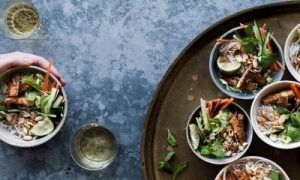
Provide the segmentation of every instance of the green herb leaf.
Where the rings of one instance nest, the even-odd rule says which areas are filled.
[[[300,112],[295,112],[291,114],[291,122],[294,127],[300,127]]]
[[[206,146],[201,146],[200,150],[200,154],[205,155],[203,156],[208,156],[212,154],[212,150],[210,146],[208,145],[204,145]]]
[[[226,157],[225,156],[225,152],[220,150],[215,150],[213,151],[212,152],[212,153],[215,157],[220,158]]]
[[[173,171],[170,164],[169,163],[170,160],[174,157],[175,153],[174,151],[169,151],[171,152],[168,152],[164,159],[164,160],[159,161],[158,165],[158,169],[161,170],[163,170],[169,173],[172,173]]]
[[[178,175],[187,167],[188,163],[189,162],[186,161],[182,162],[180,164],[176,165],[175,170],[173,174],[173,180],[175,180]]]
[[[173,146],[173,147],[177,145],[177,142],[175,138],[172,134],[169,129],[167,129],[168,133],[167,138],[168,143],[172,146]]]
[[[246,52],[251,54],[256,55],[258,51],[258,40],[256,38],[252,37],[245,37],[247,38],[243,38],[241,43],[242,43],[243,46]]]
[[[208,143],[207,145],[201,146],[200,150],[200,154],[204,155],[205,156],[212,157],[221,158],[225,157],[225,152],[219,149],[223,148],[222,147],[223,143],[221,140],[216,140],[216,141],[212,143]]]
[[[29,100],[34,101],[37,96],[37,92],[35,91],[28,91],[30,92],[25,92],[25,98]]]
[[[277,56],[276,55],[272,53],[273,54],[269,53],[271,54],[262,54],[260,57],[260,58],[258,62],[259,66],[260,66],[264,69],[269,67],[274,63],[277,58]]]
[[[290,112],[288,109],[282,106],[278,106],[276,109],[276,111],[280,114],[289,114]]]
[[[274,169],[272,171],[271,178],[270,176],[271,180],[280,180],[280,172]]]
[[[253,25],[248,25],[247,29],[246,27],[245,29],[246,30],[244,30],[247,36],[250,37],[255,37],[255,35],[253,29]]]
[[[169,163],[164,161],[160,161],[158,164],[158,169],[161,170],[162,170],[166,172],[171,174],[172,172],[173,174],[173,171],[170,164]]]
[[[24,83],[28,84],[29,85],[35,89],[39,91],[42,91],[42,81],[41,83],[40,78],[36,77],[35,77],[32,75],[25,75],[23,76],[21,81]]]
[[[300,129],[295,127],[290,124],[287,124],[286,127],[286,135],[290,137],[294,142],[300,141]]]
[[[164,161],[168,161],[172,159],[172,158],[175,154],[175,152],[174,151],[170,151],[170,153],[169,151],[164,160]]]

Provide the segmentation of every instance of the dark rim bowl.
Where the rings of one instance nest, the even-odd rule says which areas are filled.
[[[238,92],[234,92],[226,90],[226,86],[219,80],[220,76],[219,74],[220,72],[217,66],[217,60],[219,56],[219,50],[221,46],[222,45],[215,44],[211,52],[209,62],[209,69],[210,75],[214,83],[218,88],[220,90],[227,95],[233,97],[237,99],[243,99],[245,100],[254,99],[256,95],[261,89],[254,93],[248,92],[244,92],[240,93]],[[284,59],[284,55],[281,47],[277,40],[271,34],[270,38],[272,39],[271,44],[273,48],[275,53],[278,55],[280,63],[284,65],[285,63]],[[232,37],[235,33],[236,32],[241,32],[243,29],[240,27],[235,27],[227,32],[220,37],[223,38],[232,38]],[[279,81],[283,78],[284,70],[278,70],[274,75],[272,83],[273,82]]]
[[[201,155],[201,154],[193,149],[192,144],[190,139],[189,130],[189,124],[192,124],[190,123],[195,122],[195,118],[199,116],[199,112],[201,111],[201,107],[199,106],[193,111],[188,120],[186,127],[186,137],[190,148],[195,155],[199,158],[208,163],[218,165],[222,165],[230,163],[238,159],[244,155],[246,153],[250,146],[252,141],[253,135],[253,130],[251,125],[249,116],[243,108],[234,102],[228,106],[229,109],[237,111],[245,115],[246,120],[245,118],[246,125],[245,123],[246,131],[246,137],[248,144],[243,151],[239,153],[235,156],[234,157],[216,158],[212,158]]]

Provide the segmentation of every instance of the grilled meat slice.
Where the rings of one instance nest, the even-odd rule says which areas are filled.
[[[231,77],[227,77],[223,79],[230,85],[234,87],[236,87],[237,84],[239,80],[239,77],[238,76],[235,76]]]
[[[21,82],[20,85],[19,89],[19,93],[22,93],[30,90],[31,88],[31,86],[25,83]]]
[[[240,78],[236,76],[232,76],[234,77],[227,77],[223,79],[231,86],[236,87],[238,83]],[[250,92],[254,90],[255,89],[257,84],[253,82],[246,82],[248,83],[243,83],[243,86],[242,84],[241,89],[248,91],[250,91]],[[248,81],[247,79],[246,81]]]
[[[252,65],[248,66],[247,68],[242,75],[237,84],[236,87],[239,88],[243,85],[251,69],[252,69]]]
[[[242,87],[241,87],[243,90],[250,91],[250,92],[254,90],[255,90],[255,89],[257,85],[256,83],[252,82],[246,82],[248,83],[244,83]]]
[[[238,180],[250,180],[250,177],[245,173],[247,172],[242,171],[244,170],[239,169],[235,169],[234,172],[235,175]]]
[[[293,91],[291,90],[285,90],[269,95],[268,96],[263,98],[262,101],[264,105],[274,104],[281,105],[285,107],[289,106],[290,104],[288,102],[289,99],[295,97],[295,95]]]
[[[264,85],[267,84],[267,80],[261,75],[257,72],[249,72],[248,77],[250,79],[254,82],[260,85]]]
[[[28,106],[26,107],[32,106],[34,105],[34,101],[29,100],[23,97],[6,97],[4,100],[4,104],[7,105],[15,104],[19,105]]]
[[[234,114],[230,120],[230,123],[232,127],[236,133],[239,141],[241,145],[245,140],[245,135],[244,128],[243,119],[243,115],[241,114]]]
[[[14,75],[8,85],[7,94],[9,96],[14,97],[18,96],[19,92],[20,81],[21,79],[21,75],[17,73],[17,74]]]

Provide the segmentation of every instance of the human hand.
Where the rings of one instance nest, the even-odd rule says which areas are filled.
[[[14,53],[1,54],[0,57],[0,73],[2,73],[10,68],[15,67],[29,66],[32,65],[38,66],[46,70],[47,70],[49,63],[45,58],[35,55],[26,53],[18,52],[12,52]],[[65,80],[63,79],[61,75],[54,66],[51,66],[50,72],[64,85],[66,84]]]

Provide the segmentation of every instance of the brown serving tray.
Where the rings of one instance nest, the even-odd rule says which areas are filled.
[[[300,1],[288,1],[251,8],[237,13],[226,18],[216,23],[196,37],[179,55],[170,67],[160,83],[154,95],[147,114],[142,139],[142,166],[145,179],[171,179],[170,175],[157,169],[157,164],[159,160],[165,156],[168,146],[166,141],[167,127],[171,130],[177,139],[179,145],[175,149],[176,155],[171,164],[176,164],[184,160],[189,162],[188,168],[178,176],[178,179],[183,179],[190,180],[195,179],[202,180],[206,179],[209,180],[214,179],[218,172],[223,166],[213,165],[207,163],[197,158],[188,146],[185,133],[185,127],[189,116],[192,112],[199,104],[199,98],[203,97],[207,99],[211,99],[224,96],[213,83],[209,74],[208,63],[210,52],[217,38],[222,34],[232,28],[239,25],[240,22],[244,23],[248,23],[256,19],[259,24],[267,23],[283,48],[285,40],[290,30],[300,22]],[[300,149],[288,150],[279,150],[271,147],[263,142],[255,135],[250,148],[246,155],[254,155],[268,158],[279,164],[293,180],[300,179]],[[236,102],[243,106],[249,112],[252,100],[237,100]],[[284,79],[293,79],[286,69]]]

